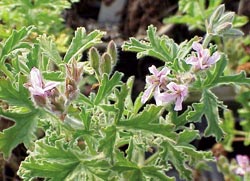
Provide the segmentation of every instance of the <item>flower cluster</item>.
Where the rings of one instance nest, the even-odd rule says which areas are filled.
[[[185,60],[187,64],[191,64],[194,68],[196,70],[202,70],[206,69],[210,67],[217,62],[220,58],[220,54],[217,52],[216,52],[211,55],[210,54],[210,50],[208,49],[204,49],[200,43],[196,42],[195,41],[192,45],[192,48],[197,52]]]
[[[177,111],[182,110],[182,103],[188,94],[188,85],[190,82],[189,80],[185,80],[181,77],[179,81],[174,81],[170,78],[167,77],[170,73],[170,68],[166,67],[159,71],[153,64],[149,69],[149,71],[152,75],[146,77],[146,89],[142,96],[142,103],[145,103],[153,94],[157,106],[158,105],[165,105],[174,102],[175,104],[174,110]],[[200,70],[204,70],[209,68],[219,60],[220,56],[219,52],[214,52],[211,56],[210,50],[203,48],[201,44],[197,42],[192,43],[192,48],[197,52],[193,54],[184,61],[188,64],[191,64],[193,67],[193,73]]]
[[[67,113],[67,108],[72,100],[76,98],[80,91],[79,90],[78,86],[80,79],[81,81],[81,76],[83,72],[83,67],[79,65],[76,61],[72,61],[74,62],[71,64],[66,64],[67,76],[66,74],[65,85],[65,93],[61,93],[56,87],[61,83],[57,82],[49,81],[45,83],[41,74],[40,70],[34,67],[31,70],[29,78],[29,82],[25,83],[24,86],[28,89],[31,94],[31,97],[33,101],[37,106],[42,107],[56,115],[62,120],[64,120]]]
[[[246,174],[246,173],[250,173],[250,162],[248,156],[244,155],[238,155],[236,156],[236,160],[237,162],[239,167],[237,169],[236,167],[235,173],[239,175],[243,175],[242,176]]]
[[[149,68],[150,73],[154,74],[146,77],[147,88],[142,97],[142,102],[145,103],[153,94],[157,105],[163,105],[167,104],[171,102],[175,102],[175,106],[174,110],[178,111],[182,109],[182,103],[185,97],[187,96],[188,90],[187,86],[183,85],[180,85],[167,79],[167,75],[170,74],[170,70],[166,67],[165,67],[160,71],[158,71],[154,65]]]

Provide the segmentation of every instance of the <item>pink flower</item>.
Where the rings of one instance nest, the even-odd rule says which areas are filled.
[[[239,166],[235,171],[236,174],[241,175],[245,175],[246,172],[250,172],[250,167],[249,160],[248,156],[242,155],[237,155],[236,158],[237,161]]]
[[[200,43],[196,42],[195,41],[192,45],[192,47],[196,52],[196,57],[195,55],[189,56],[191,57],[187,58],[186,63],[189,64],[193,65],[196,70],[202,70],[206,69],[210,67],[217,62],[220,58],[220,54],[218,52],[212,53],[214,54],[210,56],[210,52],[209,49],[203,49],[202,45]]]
[[[166,85],[167,80],[166,76],[170,73],[170,69],[169,69],[166,67],[165,67],[160,71],[159,72],[153,64],[149,69],[150,73],[151,73],[154,75],[146,76],[146,85],[147,89],[144,92],[142,96],[142,103],[145,103],[156,90],[156,89],[160,89],[161,87],[165,87]]]
[[[44,83],[41,73],[38,68],[33,67],[30,73],[30,82],[29,82],[23,85],[30,91],[30,92],[33,96],[37,96],[45,98],[46,97],[50,94],[50,91],[58,85],[61,83],[55,82],[50,81],[46,83]]]
[[[183,85],[179,85],[173,82],[171,82],[166,86],[168,90],[162,93],[158,92],[155,97],[156,103],[158,105],[162,105],[167,104],[173,102],[175,102],[175,105],[174,110],[177,111],[182,110],[182,103],[184,99],[187,95],[188,94],[188,90],[187,86]]]

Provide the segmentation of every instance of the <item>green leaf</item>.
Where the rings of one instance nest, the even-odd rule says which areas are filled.
[[[244,71],[241,72],[241,73],[233,75],[222,76],[218,78],[220,79],[217,80],[218,85],[219,83],[224,84],[228,84],[233,83],[240,84],[244,84],[248,85],[250,82],[250,77],[249,79]]]
[[[202,117],[204,113],[205,105],[202,103],[193,103],[192,106],[194,110],[189,112],[188,111],[187,120],[190,122],[199,122],[201,121],[201,117]]]
[[[122,117],[125,105],[125,100],[128,94],[128,90],[129,91],[126,84],[123,84],[121,87],[121,91],[119,92],[114,92],[116,93],[117,101],[115,105],[115,106],[117,109],[117,110],[115,118],[115,122],[117,123],[121,118]]]
[[[0,53],[0,64],[3,64],[6,58],[12,51],[22,48],[27,48],[27,44],[25,44],[21,41],[23,40],[27,37],[33,28],[33,27],[29,26],[31,27],[24,27],[17,31],[15,29],[9,37],[4,43]]]
[[[34,67],[39,67],[40,57],[39,58],[40,53],[39,50],[39,46],[38,44],[34,44],[34,45],[31,50],[27,56],[27,60],[28,60],[26,63],[26,64],[30,70]]]
[[[234,117],[232,113],[232,111],[228,110],[227,109],[224,113],[224,120],[223,120],[221,125],[220,125],[224,132],[225,132],[225,136],[222,142],[222,143],[224,147],[227,151],[233,151],[232,145],[235,135],[234,136],[235,122]]]
[[[84,124],[85,130],[89,131],[90,127],[91,120],[90,113],[87,112],[84,107],[81,107],[81,113],[80,111],[79,115],[81,119]]]
[[[175,179],[173,177],[171,178],[166,175],[166,172],[165,174],[163,168],[154,166],[148,166],[146,167],[142,167],[141,169],[143,173],[144,174],[150,178],[151,179],[161,181],[174,181]]]
[[[206,105],[204,109],[204,113],[206,117],[208,125],[205,131],[205,136],[215,135],[217,141],[221,140],[224,134],[222,130],[219,125],[220,121],[220,119],[218,113],[218,102],[217,98],[212,92],[208,90],[204,90],[202,96],[202,100],[204,105]]]
[[[137,164],[133,162],[130,161],[124,157],[123,153],[122,153],[118,151],[116,153],[116,158],[114,166],[113,165],[112,170],[114,170],[118,172],[119,173],[125,172],[133,170],[137,170],[138,168]]]
[[[80,103],[86,104],[90,106],[94,106],[93,102],[87,97],[85,95],[81,94],[80,93],[77,100],[79,104]]]
[[[179,133],[177,141],[178,146],[179,145],[189,145],[189,143],[196,139],[200,138],[199,131],[197,130],[186,129],[184,130],[183,131]]]
[[[32,144],[35,137],[34,132],[36,131],[37,123],[36,112],[32,112],[24,114],[19,114],[10,112],[6,112],[1,109],[0,110],[0,115],[7,118],[8,119],[15,121],[15,125],[7,129],[6,129],[2,132],[0,132],[0,150],[3,154],[6,159],[10,156],[12,150],[19,144],[24,143],[26,147],[28,147]]]
[[[227,61],[225,55],[223,54],[218,62],[217,62],[215,67],[213,71],[211,73],[210,69],[208,72],[207,70],[207,76],[203,84],[203,87],[209,88],[217,84],[219,79],[222,75],[227,64]]]
[[[188,155],[189,164],[193,166],[197,166],[198,163],[201,162],[213,161],[214,159],[214,158],[211,151],[199,151],[195,150],[195,148],[185,146],[181,146],[182,149],[185,154]]]
[[[151,25],[150,27],[149,25],[147,32],[147,36],[149,40],[149,42],[143,41],[139,41],[134,38],[130,38],[130,42],[126,42],[122,45],[122,49],[126,51],[138,52],[137,53],[137,57],[140,58],[146,56],[151,56],[168,63],[171,64],[175,57],[173,57],[174,49],[179,46],[177,46],[172,39],[171,39],[166,36],[159,37],[156,33],[156,28]]]
[[[171,122],[175,125],[177,130],[179,129],[177,128],[181,128],[181,130],[183,126],[184,126],[189,122],[196,122],[194,121],[190,121],[188,118],[188,116],[192,110],[191,106],[188,106],[186,110],[180,115],[177,114],[177,112],[173,112],[169,113],[170,119],[171,117]],[[196,112],[193,113],[196,114]]]
[[[233,22],[233,27],[237,28],[238,27],[239,28],[243,26],[247,23],[248,23],[248,17],[247,16],[243,16],[235,15]]]
[[[186,165],[185,161],[186,159],[184,153],[181,148],[176,146],[175,144],[164,141],[161,145],[162,153],[161,151],[161,156],[167,161],[169,160],[173,165],[179,173],[181,178],[183,178],[187,180],[192,180],[192,170]]]
[[[205,31],[205,26],[202,19],[201,20],[201,16],[196,17],[188,15],[184,15],[180,16],[176,15],[177,16],[167,17],[169,18],[164,18],[163,21],[165,24],[171,23],[176,24],[186,24],[190,26],[189,29],[193,29],[197,28],[201,30]]]
[[[108,76],[109,75],[105,74],[104,73],[103,78],[101,84],[100,82],[100,86],[98,92],[94,101],[94,104],[97,105],[110,94],[113,89],[119,85],[120,85],[120,82],[122,77],[122,73],[116,72],[115,72],[113,76],[112,76],[109,81]]]
[[[159,107],[151,105],[143,110],[140,114],[137,115],[132,118],[125,120],[121,120],[117,125],[126,128],[124,129],[141,130],[148,131],[157,134],[170,138],[174,138],[177,136],[176,135],[173,131],[173,125],[168,124],[168,125],[156,123],[150,123],[159,119],[160,114],[162,110],[162,107],[159,106]]]
[[[42,140],[36,142],[34,152],[27,157],[21,164],[18,175],[25,180],[33,179],[39,177],[46,178],[50,179],[54,181],[65,180],[84,180],[87,178],[94,179],[103,180],[107,179],[109,174],[108,170],[109,164],[105,161],[99,158],[93,158],[83,152],[81,154],[79,150],[76,146],[69,148],[65,140],[59,140],[55,142],[55,145],[49,145]]]
[[[44,79],[54,81],[64,81],[65,79],[65,78],[62,72],[60,71],[56,71],[52,72],[46,71],[47,72],[43,72],[43,75],[42,73]]]
[[[64,58],[64,62],[68,63],[74,59],[79,60],[79,59],[82,55],[81,56],[82,52],[94,45],[101,43],[101,39],[104,34],[105,33],[98,30],[96,30],[88,34],[86,34],[86,30],[83,28],[78,28],[75,33],[75,34],[74,38],[73,38],[69,48]]]
[[[113,153],[115,149],[114,149],[116,138],[117,131],[115,126],[110,126],[108,127],[104,130],[105,136],[101,141],[100,139],[100,144],[99,149],[105,153],[105,155],[113,160]]]
[[[62,63],[62,59],[57,49],[55,44],[52,39],[52,38],[45,36],[47,35],[42,35],[41,37],[40,35],[37,39],[39,43],[41,51],[42,54],[46,56],[58,66]]]
[[[141,108],[142,108],[143,104],[141,100],[142,95],[143,95],[142,91],[135,100],[134,104],[133,113],[136,114],[138,113]]]
[[[24,77],[20,76],[19,77],[19,85],[17,86],[13,85],[11,81],[7,79],[0,78],[0,99],[4,100],[9,103],[8,104],[16,106],[25,106],[29,108],[33,108],[33,104],[30,100],[28,91],[23,85],[25,80]]]

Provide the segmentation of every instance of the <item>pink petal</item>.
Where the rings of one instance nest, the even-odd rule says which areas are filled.
[[[40,87],[30,87],[28,88],[30,92],[32,95],[43,96],[45,95],[45,91]]]
[[[211,57],[210,56],[207,62],[207,64],[211,65],[216,63],[220,58],[220,56],[219,52],[215,52]]]
[[[237,168],[235,171],[236,174],[240,175],[244,175],[245,174],[245,170],[244,170],[241,168]]]
[[[240,167],[247,168],[245,167],[249,166],[249,160],[248,156],[241,155],[237,155],[236,158],[237,161]]]
[[[149,86],[144,92],[142,96],[141,100],[143,104],[146,103],[147,100],[149,99],[153,92],[155,88],[155,86],[153,85],[149,85]]]
[[[146,76],[146,83],[149,84],[154,84],[155,80],[156,82],[156,77],[153,75],[149,75],[151,76]]]
[[[159,72],[159,76],[165,76],[169,74],[171,70],[169,68],[165,67]]]
[[[61,83],[57,82],[54,82],[50,81],[46,83],[44,87],[44,91],[47,91],[52,89]]]
[[[201,56],[206,63],[207,60],[210,56],[210,50],[208,49],[204,49],[202,52],[202,56]]]
[[[43,86],[43,82],[41,73],[38,68],[33,67],[31,70],[30,75],[30,81],[33,87],[34,86],[41,87]]]
[[[197,65],[199,59],[198,58],[194,56],[191,56],[187,58],[186,61],[187,64],[196,65]]]
[[[149,68],[150,73],[151,73],[156,76],[157,76],[159,72],[155,66],[153,65],[150,67]]]
[[[172,92],[176,92],[179,88],[177,84],[173,82],[170,82],[167,86],[168,89]]]
[[[179,111],[182,110],[182,104],[184,97],[182,96],[178,96],[176,100],[174,109],[175,111]]]
[[[203,48],[201,44],[197,42],[193,42],[192,47],[196,52],[197,50],[198,55],[203,49]]]
[[[159,93],[161,94],[155,95],[155,97],[156,105],[160,106],[161,105],[167,104],[174,101],[176,98],[176,94],[172,94],[165,92],[163,93]]]

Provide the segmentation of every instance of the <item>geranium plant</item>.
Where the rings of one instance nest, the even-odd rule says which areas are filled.
[[[33,37],[44,33],[49,35],[53,35],[56,40],[56,44],[60,52],[65,52],[65,46],[68,42],[71,37],[72,30],[66,27],[64,23],[63,14],[65,10],[70,8],[72,4],[80,0],[18,0],[0,0],[0,39],[3,40],[7,39],[10,35],[13,29],[19,30],[23,27],[33,26],[37,27],[35,28],[30,36]]]
[[[223,72],[227,64],[227,59],[225,54],[216,50],[216,46],[209,41],[215,36],[224,36],[225,32],[240,35],[240,31],[227,26],[217,31],[208,28],[205,38],[194,37],[193,39],[178,44],[168,37],[156,35],[156,28],[149,26],[146,39],[141,41],[134,38],[124,44],[123,49],[129,51],[137,52],[138,58],[145,56],[151,56],[166,62],[163,67],[150,66],[149,70],[151,74],[146,77],[146,89],[133,101],[131,97],[134,78],[129,78],[126,82],[122,82],[122,73],[115,71],[115,66],[118,58],[116,46],[112,40],[108,45],[106,51],[101,55],[93,45],[99,44],[104,32],[96,30],[86,35],[85,28],[78,28],[64,57],[60,56],[53,41],[45,35],[38,37],[36,42],[32,43],[25,40],[32,31],[31,27],[12,32],[11,36],[2,43],[0,55],[0,68],[1,72],[0,87],[0,98],[3,105],[0,109],[1,116],[14,121],[14,125],[0,133],[0,149],[5,159],[9,157],[12,151],[18,144],[23,143],[28,150],[28,155],[19,168],[18,175],[24,180],[31,180],[37,178],[44,178],[52,180],[175,180],[167,172],[173,168],[177,170],[181,178],[188,180],[192,179],[192,170],[201,167],[206,161],[214,159],[210,151],[201,151],[196,149],[191,142],[204,136],[214,136],[218,142],[223,138],[224,132],[220,125],[219,108],[227,109],[210,89],[223,84],[250,84],[250,79],[246,77],[244,72],[234,75],[224,75]],[[96,78],[97,84],[93,85],[93,89],[90,95],[83,95],[82,90],[83,74],[93,74]],[[210,25],[231,22],[231,18],[221,22],[220,18],[224,15],[224,9],[220,7],[209,19]],[[202,93],[201,99],[185,108],[184,102],[192,91],[198,91]],[[207,126],[204,135],[197,130],[193,123],[200,122],[203,116],[207,117]],[[88,60],[82,60],[82,52],[88,50]],[[147,102],[154,96],[155,103]],[[36,130],[42,130],[43,135],[38,135]]]

